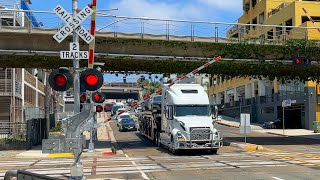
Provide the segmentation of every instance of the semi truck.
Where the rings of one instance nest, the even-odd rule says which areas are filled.
[[[219,148],[222,147],[222,137],[221,132],[217,131],[214,126],[214,116],[211,110],[208,96],[203,87],[198,84],[176,84],[171,86],[164,84],[162,90],[161,101],[161,105],[155,106],[150,110],[143,111],[138,115],[139,129],[140,133],[153,141],[159,146],[163,146],[169,149],[174,154],[180,150],[192,150],[196,149],[209,150],[211,153],[216,154]]]

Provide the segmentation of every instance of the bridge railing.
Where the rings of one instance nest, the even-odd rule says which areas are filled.
[[[305,39],[320,40],[320,37],[318,32],[311,22],[305,22],[300,26],[286,26],[274,25],[252,24],[231,23],[221,22],[194,21],[186,20],[161,19],[141,17],[135,17],[115,16],[104,14],[98,11],[97,20],[97,34],[103,34],[108,37],[130,38],[134,38],[162,40],[169,40],[203,42],[224,42],[237,43],[245,41],[249,43],[260,44],[281,44],[290,39]],[[29,26],[26,27],[30,33],[37,30],[52,30],[55,32],[66,24],[53,12],[37,11],[32,11],[39,23],[44,25],[40,28],[37,28]],[[90,17],[82,25],[89,30],[90,24]],[[320,26],[320,22],[316,22],[319,26]]]

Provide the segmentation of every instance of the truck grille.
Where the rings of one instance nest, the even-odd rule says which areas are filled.
[[[210,135],[211,133],[210,128],[190,128],[190,139],[193,140],[210,140]]]

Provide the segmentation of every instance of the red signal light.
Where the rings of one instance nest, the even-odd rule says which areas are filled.
[[[65,75],[61,74],[57,74],[54,78],[55,83],[59,86],[65,86],[67,82],[67,79]]]
[[[300,64],[302,62],[298,57],[296,60],[296,64]]]
[[[98,92],[94,92],[92,95],[92,101],[96,103],[103,103],[104,102],[106,98],[104,94],[105,93]]]
[[[87,84],[92,86],[97,84],[98,80],[98,77],[96,75],[92,74],[88,74],[85,78],[85,81]]]
[[[99,71],[96,69],[89,68],[82,72],[80,76],[80,84],[84,84],[83,85],[85,89],[86,90],[91,91],[95,91],[99,89],[103,84],[103,74]]]
[[[95,94],[94,98],[96,102],[97,101],[100,101],[101,99],[101,95],[99,94]]]
[[[84,103],[86,100],[87,99],[85,94],[81,94],[80,97],[80,103]]]
[[[97,105],[96,108],[96,112],[102,112],[103,111],[103,107],[101,105]]]
[[[68,90],[71,86],[73,82],[73,78],[69,70],[64,68],[59,68],[61,69],[56,69],[51,72],[48,78],[50,87],[56,91],[60,91],[60,92]]]

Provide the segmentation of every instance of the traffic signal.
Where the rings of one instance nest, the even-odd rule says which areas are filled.
[[[91,91],[95,91],[99,89],[103,84],[103,76],[101,72],[95,69],[89,68],[91,69],[87,69],[81,73],[80,80],[80,84],[81,82],[84,86],[86,90]]]
[[[293,65],[307,65],[311,64],[311,60],[306,57],[293,57]]]
[[[55,69],[50,73],[49,78],[49,83],[50,87],[56,91],[65,91],[69,89],[73,83],[73,78],[69,70],[64,68],[59,68],[61,69]]]
[[[104,93],[98,92],[94,92],[92,95],[92,101],[96,103],[103,103],[104,102],[106,97],[105,97]]]
[[[95,107],[95,111],[98,112],[102,112],[103,111],[103,107],[100,105],[96,105]]]

